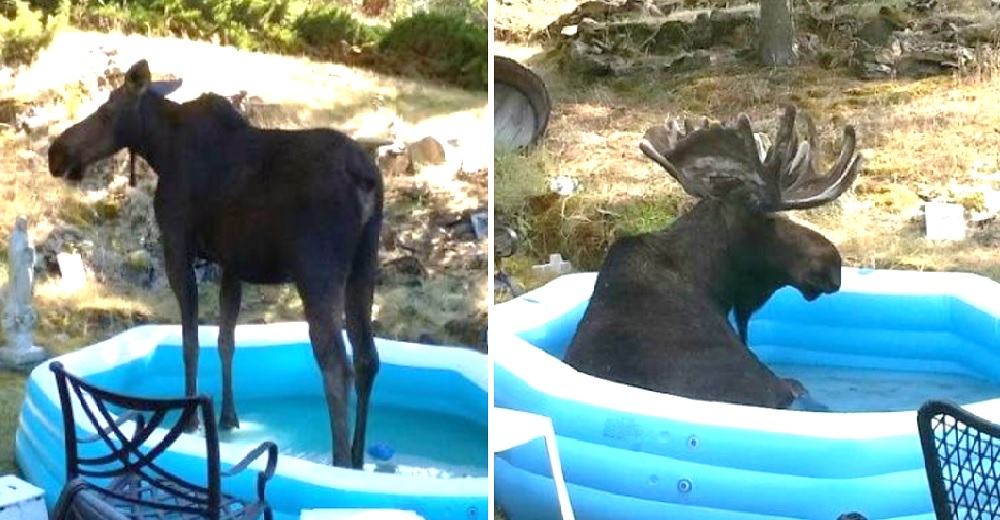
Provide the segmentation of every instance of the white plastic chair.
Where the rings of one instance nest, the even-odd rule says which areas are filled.
[[[494,455],[529,443],[542,438],[550,465],[562,520],[575,520],[564,479],[553,428],[550,418],[535,414],[503,408],[492,408],[490,420],[490,443],[491,451]]]

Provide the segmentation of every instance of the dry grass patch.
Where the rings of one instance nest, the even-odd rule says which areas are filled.
[[[526,61],[546,81],[553,99],[553,114],[542,149],[526,159],[533,174],[503,174],[508,158],[498,157],[496,187],[498,218],[520,223],[529,243],[520,257],[508,261],[509,271],[531,286],[536,280],[529,267],[559,251],[581,269],[595,269],[614,236],[663,226],[692,202],[660,168],[642,156],[636,147],[645,129],[672,115],[727,120],[742,112],[748,113],[758,128],[773,132],[780,104],[792,102],[810,111],[818,125],[826,166],[834,160],[845,124],[855,124],[866,163],[856,187],[834,204],[816,210],[796,213],[794,217],[820,230],[837,243],[848,265],[933,270],[975,271],[1000,279],[993,230],[972,228],[966,240],[942,244],[923,239],[922,201],[936,199],[962,203],[969,211],[983,211],[985,198],[1000,188],[1000,93],[1000,80],[989,62],[955,76],[918,80],[862,81],[849,77],[848,71],[806,66],[785,70],[767,70],[740,64],[683,74],[594,79],[565,76],[535,48],[521,52],[533,56]],[[559,210],[544,213],[545,218],[524,208],[543,191],[548,178],[559,174],[579,179],[583,192],[553,203]],[[609,221],[595,231],[596,214]]]

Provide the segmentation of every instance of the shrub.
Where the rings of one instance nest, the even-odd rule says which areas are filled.
[[[4,14],[0,16],[0,62],[5,65],[28,64],[36,58],[39,52],[51,42],[58,24],[55,20],[49,21],[44,13],[30,9],[28,3],[22,0],[17,0],[7,4]]]
[[[323,53],[330,53],[339,54],[343,46],[358,47],[366,47],[375,44],[379,37],[378,30],[356,19],[351,13],[336,5],[321,4],[307,8],[296,18],[292,24],[293,31],[303,44]]]
[[[410,17],[394,22],[379,45],[379,51],[396,64],[408,63],[423,75],[441,79],[464,88],[487,90],[489,57],[488,50],[488,37],[486,28],[467,22],[464,15],[453,13],[419,13]]]
[[[291,35],[285,27],[290,20],[290,0],[83,0],[76,2],[74,18],[88,28],[105,29],[109,26],[127,31],[160,34],[165,33],[203,39],[218,37],[221,43],[254,50],[284,49]],[[53,0],[31,0],[37,3]]]

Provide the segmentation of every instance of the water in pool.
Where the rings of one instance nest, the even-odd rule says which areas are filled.
[[[393,448],[395,452],[387,462],[376,461],[371,455],[366,455],[365,470],[383,471],[443,478],[487,477],[487,426],[465,418],[429,411],[373,403],[369,413],[366,444],[383,443]],[[328,415],[324,398],[315,396],[295,397],[288,396],[277,398],[242,399],[236,402],[241,429],[221,434],[221,441],[250,448],[267,439],[278,445],[281,454],[328,465],[331,460],[331,446]],[[353,424],[354,410],[352,405],[349,412]]]
[[[964,375],[918,372],[892,371],[850,367],[824,367],[788,364],[771,364],[771,368],[778,376],[795,378],[802,382],[815,400],[827,406],[834,412],[879,412],[916,410],[926,400],[932,398],[943,398],[965,404],[1000,397],[1000,384]]]

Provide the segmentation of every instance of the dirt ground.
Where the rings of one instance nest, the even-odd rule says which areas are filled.
[[[126,152],[93,166],[82,184],[70,185],[47,174],[47,145],[61,130],[96,109],[127,68],[140,58],[147,59],[155,77],[180,77],[185,83],[171,98],[182,102],[208,91],[230,96],[246,90],[247,116],[257,125],[283,128],[334,127],[360,139],[382,139],[407,144],[431,135],[444,149],[443,164],[417,163],[409,169],[386,167],[386,218],[380,255],[382,270],[375,303],[376,334],[380,337],[479,348],[480,333],[486,325],[488,242],[475,236],[468,216],[487,209],[490,150],[486,95],[299,58],[262,55],[188,40],[67,31],[59,36],[31,67],[0,69],[0,243],[6,244],[16,214],[25,214],[39,255],[50,259],[56,249],[82,255],[88,281],[82,289],[68,290],[58,274],[42,268],[36,276],[35,301],[39,319],[35,341],[55,354],[88,345],[140,323],[179,323],[177,304],[166,283],[151,207],[156,177],[142,165],[137,187],[128,187]],[[240,323],[301,321],[301,304],[292,287],[245,287]],[[0,472],[12,471],[12,441],[24,376],[10,373],[0,376]],[[200,312],[203,323],[217,323],[217,286],[210,277],[200,285]],[[5,258],[0,259],[0,286],[7,281]]]
[[[854,124],[866,165],[853,189],[831,204],[809,211],[790,212],[791,217],[821,231],[838,246],[848,266],[977,272],[1000,280],[996,218],[1000,172],[1000,114],[994,108],[1000,100],[1000,83],[994,57],[952,74],[918,79],[860,80],[843,68],[825,68],[808,63],[789,69],[765,69],[752,63],[732,63],[676,74],[638,73],[622,77],[588,77],[565,73],[540,41],[523,36],[495,43],[495,53],[520,60],[546,80],[554,104],[548,131],[540,147],[527,156],[497,156],[494,196],[498,223],[519,227],[525,240],[520,253],[505,265],[528,289],[549,279],[534,275],[529,269],[558,251],[579,270],[597,270],[609,245],[617,236],[662,228],[693,202],[662,169],[643,156],[636,146],[646,128],[676,116],[731,120],[746,111],[759,129],[772,132],[780,105],[792,102],[810,111],[819,126],[824,168],[833,163],[844,125]],[[965,205],[970,223],[965,240],[935,241],[924,238],[923,203],[931,199]],[[522,33],[542,29],[566,9],[558,2],[533,3],[510,0],[499,7],[498,21],[506,15]],[[558,175],[576,179],[580,188],[568,198],[547,195],[549,180]],[[961,14],[967,2],[943,7],[948,15]]]

